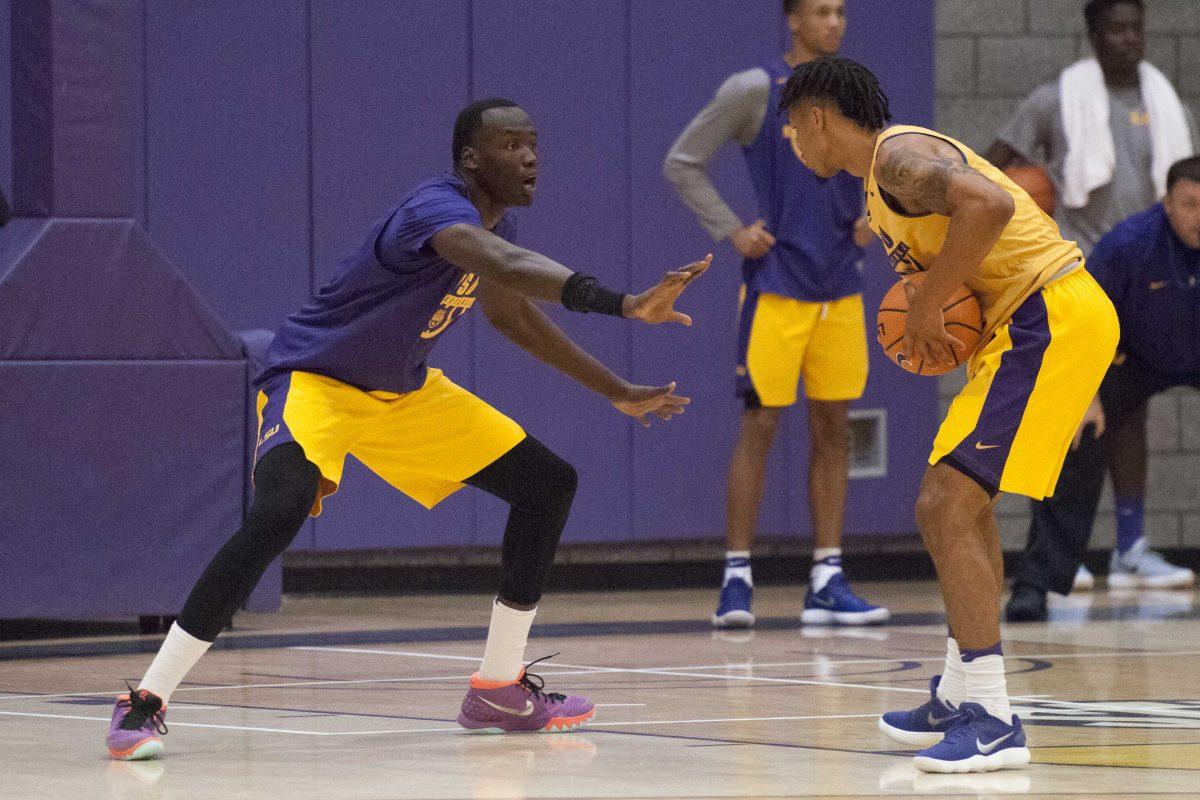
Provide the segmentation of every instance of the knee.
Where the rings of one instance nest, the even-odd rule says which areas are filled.
[[[936,480],[927,479],[923,482],[915,504],[915,514],[917,527],[930,553],[936,553],[944,542],[948,527],[947,523],[948,511],[946,501],[946,493]]]
[[[771,408],[752,408],[745,411],[743,418],[743,434],[757,440],[769,443],[773,438],[776,431],[780,415],[779,409]]]
[[[270,453],[261,461],[255,473],[255,493],[248,520],[260,533],[275,538],[283,537],[286,531],[299,527],[310,512],[319,490],[320,473],[318,468],[304,457],[303,451],[297,448],[296,452]],[[282,547],[290,543],[290,535]],[[284,450],[285,445],[276,450]]]
[[[542,492],[541,500],[545,505],[558,508],[570,506],[577,490],[578,484],[578,473],[575,467],[560,457],[548,451],[543,468],[543,480],[540,481]]]
[[[845,420],[837,421],[813,419],[811,426],[812,438],[812,446],[815,451],[833,453],[846,453],[849,448],[849,436],[848,425]]]

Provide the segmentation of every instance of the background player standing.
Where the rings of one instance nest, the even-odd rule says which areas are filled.
[[[868,375],[859,260],[872,235],[863,218],[862,182],[847,174],[821,179],[801,163],[783,125],[775,113],[783,86],[795,65],[838,51],[846,29],[845,0],[784,0],[783,6],[792,39],[790,52],[726,79],[711,102],[692,120],[665,157],[664,173],[716,242],[727,237],[745,260],[738,347],[737,390],[746,405],[729,469],[726,524],[727,550],[723,584],[713,624],[718,627],[753,626],[750,553],[762,499],[766,465],[782,411],[796,402],[798,381],[804,376],[811,444],[808,493],[815,543],[813,566],[801,620],[813,623],[862,624],[887,620],[889,612],[854,595],[841,569],[841,538],[848,477],[848,413],[850,401],[862,396]],[[706,172],[714,154],[732,139],[742,146],[762,218],[745,226],[720,196]]]
[[[269,564],[288,547],[308,515],[319,515],[323,498],[336,491],[348,452],[396,488],[429,508],[467,484],[489,492],[511,505],[502,547],[502,574],[481,666],[472,679],[457,722],[467,728],[507,732],[570,729],[586,722],[595,711],[584,698],[546,692],[522,667],[528,631],[576,490],[576,471],[506,416],[425,364],[436,339],[479,300],[490,322],[519,346],[608,399],[617,409],[648,425],[650,413],[664,420],[682,412],[689,399],[673,394],[674,386],[631,386],[570,341],[528,298],[558,302],[572,311],[604,313],[654,323],[692,321],[672,305],[688,283],[707,269],[711,257],[668,274],[657,286],[632,297],[605,289],[597,280],[514,244],[510,207],[531,205],[538,175],[537,134],[527,114],[510,101],[496,99],[472,103],[455,120],[452,172],[424,182],[377,222],[312,301],[285,322],[267,354],[267,366],[258,377],[260,422],[253,503],[242,528],[218,552],[199,579],[138,689],[117,699],[106,743],[116,759],[144,759],[159,756],[168,698],[250,594]]]
[[[916,523],[936,566],[950,629],[944,674],[931,682],[932,698],[916,710],[884,714],[879,727],[901,742],[931,745],[914,759],[918,769],[935,772],[983,771],[1027,764],[1030,756],[1020,722],[1012,713],[1007,694],[998,625],[1004,566],[993,510],[1000,490],[1040,499],[1052,494],[1070,442],[1115,352],[1119,333],[1114,305],[1083,267],[1082,253],[1014,182],[964,145],[935,131],[909,126],[890,126],[889,104],[873,73],[853,60],[828,57],[800,66],[788,81],[782,102],[796,131],[802,159],[819,175],[832,176],[842,169],[866,180],[868,217],[899,272],[925,274],[919,287],[910,286],[903,353],[934,363],[954,363],[953,350],[962,345],[947,333],[941,311],[947,299],[964,284],[978,297],[985,317],[982,344],[970,359],[967,384],[952,403],[936,437],[916,503]]]

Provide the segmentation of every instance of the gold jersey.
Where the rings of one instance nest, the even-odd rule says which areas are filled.
[[[905,212],[893,198],[881,191],[874,174],[879,147],[885,140],[904,135],[921,134],[942,140],[956,148],[966,164],[1008,191],[1015,200],[1015,212],[995,246],[985,258],[976,274],[966,281],[966,285],[979,299],[984,315],[983,342],[987,342],[996,328],[1008,321],[1023,301],[1051,280],[1066,274],[1083,263],[1083,255],[1076,243],[1063,239],[1056,223],[1018,186],[1001,171],[958,141],[929,129],[913,126],[893,126],[880,133],[866,182],[868,224],[883,242],[896,271],[902,274],[923,272],[942,248],[949,224],[949,217],[937,214],[916,215]]]

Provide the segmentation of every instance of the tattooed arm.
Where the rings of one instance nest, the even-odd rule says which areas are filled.
[[[983,260],[996,244],[1015,211],[1014,199],[1007,191],[965,163],[958,150],[943,140],[921,135],[904,135],[887,140],[880,147],[875,169],[878,185],[901,204],[909,213],[942,215],[951,218],[942,251],[927,264],[928,271],[920,287],[909,289],[909,312],[906,322],[906,351],[916,357],[940,363],[955,362],[951,348],[961,348],[962,344],[945,332],[941,308],[954,291],[977,273]]]

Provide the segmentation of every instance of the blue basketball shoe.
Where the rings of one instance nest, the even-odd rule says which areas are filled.
[[[854,594],[845,578],[843,573],[839,572],[831,577],[825,586],[818,592],[814,593],[810,587],[806,594],[804,608],[801,617],[802,623],[811,624],[863,625],[883,622],[890,618],[890,611],[886,608],[873,605]]]
[[[945,773],[984,772],[1027,765],[1032,757],[1026,745],[1026,736],[1019,720],[1014,714],[1010,724],[989,714],[982,705],[965,701],[959,708],[962,716],[949,730],[941,742],[918,753],[914,758],[914,766],[922,772]]]
[[[740,578],[731,578],[722,587],[716,612],[712,618],[712,625],[717,628],[748,628],[754,626],[755,618],[750,609],[753,591],[752,586]]]
[[[888,737],[900,743],[925,748],[939,743],[950,727],[963,718],[963,713],[940,700],[937,696],[936,691],[941,679],[940,674],[930,680],[930,700],[913,710],[887,712],[879,718],[878,727]]]

